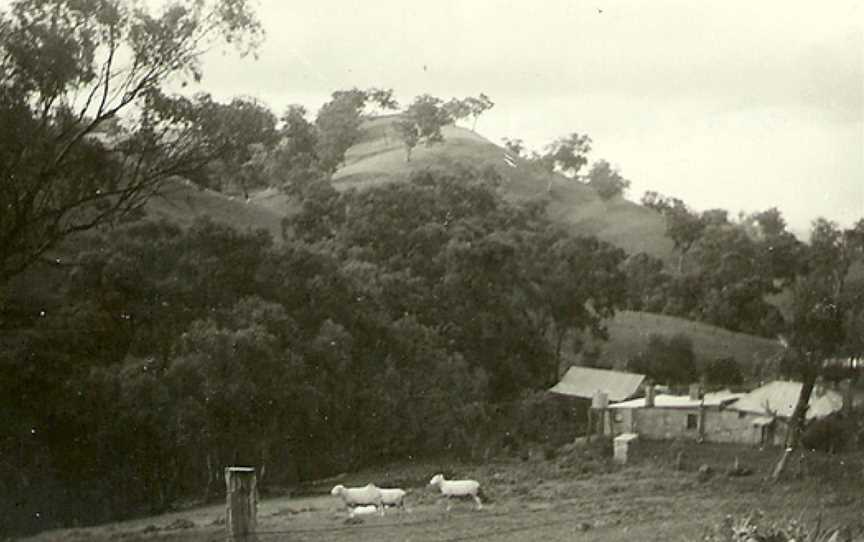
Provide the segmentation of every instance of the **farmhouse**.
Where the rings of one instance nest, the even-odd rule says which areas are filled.
[[[609,406],[610,414],[607,418],[607,433],[614,436],[624,433],[638,433],[641,437],[651,439],[669,439],[680,438],[694,440],[735,441],[730,438],[720,439],[721,434],[734,432],[734,428],[726,426],[726,408],[744,395],[724,391],[702,395],[698,386],[693,385],[689,395],[683,396],[664,394],[655,394],[654,386],[647,386],[645,397],[614,404]]]
[[[701,395],[698,385],[692,386],[689,396],[655,394],[653,386],[647,386],[645,397],[610,405],[606,433],[614,436],[626,433],[638,433],[641,437],[651,439],[684,439],[700,441],[751,444],[759,446],[782,445],[785,441],[788,425],[802,385],[796,382],[774,381],[745,394],[723,391]],[[824,417],[842,408],[842,395],[818,386],[812,395],[807,415],[808,420]]]

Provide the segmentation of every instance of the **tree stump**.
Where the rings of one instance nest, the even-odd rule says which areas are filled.
[[[257,525],[257,482],[254,468],[242,467],[228,467],[224,470],[227,489],[226,498],[227,505],[226,514],[226,540],[230,542],[257,542],[257,537],[255,533]]]

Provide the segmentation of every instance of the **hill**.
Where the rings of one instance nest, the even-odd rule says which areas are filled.
[[[493,167],[503,178],[501,189],[505,197],[515,200],[543,199],[547,202],[549,215],[554,220],[566,225],[576,234],[594,235],[631,253],[645,252],[665,260],[671,257],[672,243],[665,235],[665,223],[657,213],[620,197],[605,201],[590,187],[561,175],[548,173],[520,158],[516,157],[474,132],[457,126],[448,126],[443,129],[445,142],[431,146],[420,145],[413,151],[411,162],[405,162],[405,150],[392,128],[396,116],[373,119],[364,125],[361,140],[347,152],[344,166],[333,175],[336,188],[362,187],[405,179],[414,171],[435,164],[465,162],[478,168]]]
[[[261,197],[247,201],[211,190],[198,187],[186,181],[171,179],[164,184],[160,193],[148,201],[142,209],[144,220],[163,220],[183,226],[189,226],[199,217],[207,216],[216,222],[228,225],[242,231],[264,229],[271,233],[276,244],[282,241],[281,222],[287,204],[283,203],[277,207],[267,204],[268,199]],[[55,307],[62,304],[61,286],[65,278],[65,264],[76,257],[78,253],[97,242],[89,231],[71,236],[48,253],[44,258],[22,274],[12,279],[7,290],[8,298],[23,306],[42,307]]]
[[[609,341],[601,344],[602,352],[598,362],[602,365],[623,368],[626,361],[644,350],[651,334],[671,335],[682,332],[692,339],[698,364],[720,358],[734,357],[741,365],[746,377],[751,376],[767,362],[778,355],[783,347],[776,341],[769,339],[730,331],[706,324],[669,316],[629,311],[621,311],[607,324],[610,337]]]
[[[197,217],[208,216],[216,222],[230,225],[241,231],[263,229],[269,231],[278,243],[281,239],[281,220],[283,216],[283,210],[266,205],[266,199],[261,197],[246,201],[242,198],[227,195],[211,190],[198,187],[188,182],[173,179],[165,185],[159,195],[149,200],[144,208],[146,218],[152,220],[164,219],[182,226],[189,226]]]

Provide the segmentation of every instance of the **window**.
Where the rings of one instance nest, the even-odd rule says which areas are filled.
[[[739,411],[738,414],[738,419],[742,419],[746,417],[746,413],[742,411]]]
[[[696,414],[687,414],[686,427],[688,430],[691,429],[696,429],[698,424],[698,415]]]

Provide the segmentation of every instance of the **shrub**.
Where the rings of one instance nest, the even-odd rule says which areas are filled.
[[[712,360],[705,369],[705,375],[706,381],[709,386],[735,386],[743,384],[743,377],[740,365],[733,356]]]
[[[823,527],[819,521],[814,524],[807,524],[795,519],[785,519],[771,522],[765,521],[763,512],[756,511],[741,517],[727,516],[721,524],[709,530],[703,538],[704,542],[742,542],[759,541],[782,542],[850,542],[854,539],[848,529],[839,527]]]
[[[849,425],[841,416],[832,416],[827,418],[815,420],[809,424],[802,437],[802,444],[807,448],[813,450],[818,450],[832,453],[843,449],[846,445],[848,441],[849,429]]]
[[[693,382],[697,375],[693,342],[686,334],[679,333],[669,337],[658,334],[651,334],[645,351],[629,361],[627,368],[632,371],[645,374],[655,382],[673,385],[678,384],[687,384]]]

